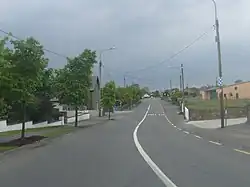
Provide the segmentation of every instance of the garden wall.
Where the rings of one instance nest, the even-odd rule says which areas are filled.
[[[28,129],[38,128],[49,127],[65,125],[64,121],[65,121],[63,116],[59,118],[61,119],[60,120],[52,123],[48,123],[48,121],[40,122],[42,123],[33,124],[33,122],[31,121],[25,123],[25,128]],[[11,125],[7,125],[7,121],[5,120],[1,121],[0,122],[0,132],[12,131],[17,130],[21,130],[22,128],[22,123]],[[90,119],[90,114],[83,114],[78,116],[78,121],[81,121]],[[73,123],[75,121],[75,117],[69,117],[71,118],[67,118],[66,121],[68,123]]]
[[[190,121],[208,120],[216,119],[220,119],[220,110],[218,109],[212,108],[214,109],[195,109],[189,108],[189,115]],[[240,118],[248,116],[247,115],[247,108],[245,107],[228,107],[227,110],[227,112],[225,112],[225,117],[228,119]]]

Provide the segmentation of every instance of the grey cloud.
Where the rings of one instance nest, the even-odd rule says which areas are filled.
[[[149,1],[145,0],[129,0],[125,1],[111,0],[53,0],[22,1],[16,0],[10,1],[4,0],[1,4],[4,10],[0,12],[1,19],[0,23],[2,28],[9,30],[20,37],[33,36],[40,40],[45,47],[66,55],[72,56],[78,54],[85,48],[89,48],[99,50],[116,45],[117,50],[103,54],[103,59],[105,66],[104,80],[115,79],[119,84],[123,84],[123,76],[127,71],[131,71],[155,64],[167,58],[185,46],[214,24],[214,11],[212,2],[208,0],[176,0],[172,1],[162,0]],[[247,70],[249,55],[249,44],[250,16],[247,9],[250,5],[249,0],[218,0],[218,7],[221,26],[221,32],[224,80],[229,83],[236,78],[249,79]],[[214,33],[211,29],[209,34],[189,49],[171,61],[150,70],[133,73],[133,77],[127,77],[128,81],[136,81],[154,88],[168,86],[170,77],[177,85],[179,72],[167,69],[169,64],[178,65],[182,63],[186,66],[185,76],[189,85],[197,85],[213,83],[217,74],[217,64],[216,45],[214,41]],[[49,54],[47,55],[51,59],[50,66],[55,67],[62,67],[66,62],[62,58]]]

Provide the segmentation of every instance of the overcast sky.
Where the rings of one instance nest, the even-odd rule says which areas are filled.
[[[214,40],[215,32],[210,28],[214,23],[214,8],[211,0],[86,0],[1,0],[0,23],[0,28],[9,31],[22,38],[32,36],[37,39],[47,48],[67,56],[75,56],[87,48],[99,51],[115,45],[117,49],[103,54],[104,72],[104,80],[114,79],[118,84],[123,84],[123,77],[126,72],[130,72],[127,78],[127,83],[135,82],[151,88],[168,88],[170,78],[174,85],[178,86],[179,78],[179,68],[167,68],[171,66],[178,66],[183,62],[185,70],[185,79],[189,86],[195,85],[214,84],[218,71],[216,44]],[[250,15],[249,10],[250,0],[217,0],[218,11],[221,27],[222,60],[223,66],[224,82],[231,83],[237,79],[250,80]],[[171,56],[193,41],[204,32],[209,33],[187,50],[170,61],[166,60]],[[66,62],[63,58],[50,54],[46,54],[50,59],[50,67],[63,67]],[[138,70],[154,65],[154,67],[139,71]],[[156,65],[165,60],[164,64]]]

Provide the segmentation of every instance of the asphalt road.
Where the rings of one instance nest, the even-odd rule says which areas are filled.
[[[221,145],[218,145],[196,137],[183,131],[179,130],[169,122],[164,114],[163,109],[158,99],[151,99],[144,102],[132,113],[127,114],[122,118],[103,124],[80,130],[74,133],[57,140],[50,144],[36,149],[29,150],[25,150],[12,154],[0,161],[0,178],[1,186],[22,187],[31,186],[42,187],[46,186],[61,187],[77,186],[98,187],[162,187],[166,186],[171,187],[175,186],[182,187],[234,187],[236,186],[245,187],[250,187],[250,155],[241,154]],[[168,109],[166,109],[166,115],[168,115]]]

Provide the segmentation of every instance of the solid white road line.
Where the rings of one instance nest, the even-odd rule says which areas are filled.
[[[147,154],[144,150],[140,144],[137,136],[137,132],[140,126],[144,121],[145,120],[150,109],[150,104],[145,114],[141,121],[138,124],[135,129],[133,133],[133,137],[135,145],[137,148],[137,149],[143,158],[155,173],[161,180],[164,184],[165,186],[170,187],[177,187],[161,170],[152,160]]]
[[[193,135],[197,138],[200,139],[201,139],[203,138],[197,135]]]
[[[211,143],[217,145],[223,145],[221,143],[212,141],[208,141]]]

